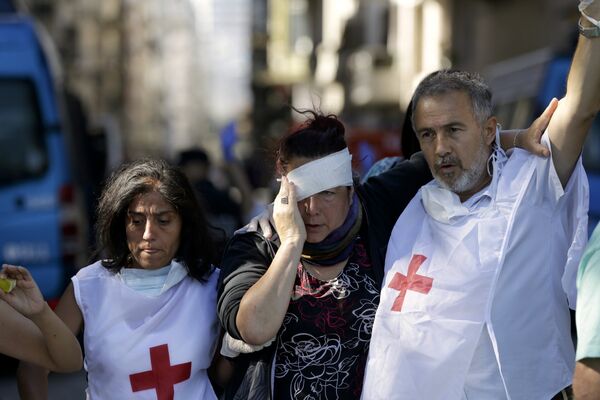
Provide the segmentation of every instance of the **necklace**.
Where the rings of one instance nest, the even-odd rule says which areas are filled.
[[[325,282],[334,280],[338,278],[343,272],[346,265],[347,265],[348,259],[345,260],[335,265],[331,266],[324,267],[319,265],[315,263],[312,263],[304,259],[300,261],[303,269],[307,274],[314,278]]]

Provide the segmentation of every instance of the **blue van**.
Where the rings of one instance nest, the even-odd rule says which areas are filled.
[[[38,29],[31,17],[13,12],[0,13],[0,262],[28,266],[46,299],[52,301],[60,296],[68,279],[77,268],[85,264],[88,243],[87,213],[80,186],[75,184],[72,165],[73,148],[62,116],[61,89],[50,63],[52,52],[46,44],[48,37]],[[9,6],[3,7],[4,11],[10,11]]]

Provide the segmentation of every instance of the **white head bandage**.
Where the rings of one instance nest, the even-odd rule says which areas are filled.
[[[316,159],[290,171],[287,175],[288,180],[294,183],[297,189],[297,200],[299,201],[311,196],[324,190],[340,186],[353,186],[351,163],[352,157],[349,152],[347,147],[342,150],[328,155],[322,158]]]

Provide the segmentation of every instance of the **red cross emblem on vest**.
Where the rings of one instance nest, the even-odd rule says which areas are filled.
[[[428,294],[432,287],[433,280],[432,278],[416,274],[417,271],[422,264],[427,259],[424,255],[414,254],[409,264],[408,271],[406,276],[400,273],[396,272],[388,287],[400,291],[393,303],[391,310],[400,312],[402,308],[405,297],[408,290],[416,291],[424,294]]]
[[[190,378],[191,372],[191,362],[171,366],[169,352],[167,344],[149,348],[152,369],[148,371],[133,374],[129,376],[132,389],[133,392],[141,391],[151,389],[155,389],[157,394],[157,400],[174,400],[174,385]]]

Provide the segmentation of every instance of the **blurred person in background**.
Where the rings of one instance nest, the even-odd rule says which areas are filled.
[[[98,253],[107,257],[80,270],[73,278],[56,308],[56,312],[74,334],[82,330],[88,386],[87,397],[93,399],[138,398],[217,399],[207,374],[212,361],[219,331],[216,315],[216,285],[219,273],[212,263],[215,259],[213,240],[208,233],[206,217],[201,210],[189,182],[181,171],[162,160],[144,159],[124,165],[110,177],[101,195],[98,206],[97,233]],[[21,363],[18,371],[19,389],[23,399],[45,398],[47,389],[44,371]]]
[[[226,147],[224,165],[219,170],[225,178],[226,183],[224,188],[216,184],[213,180],[215,166],[211,162],[210,157],[204,149],[198,147],[185,150],[179,154],[178,164],[190,181],[196,193],[201,204],[206,211],[209,222],[214,226],[224,231],[227,238],[231,237],[234,231],[240,228],[246,221],[246,217],[251,210],[253,202],[252,190],[244,172],[233,154],[233,143],[229,143]],[[237,196],[233,196],[232,189],[236,191]]]
[[[355,399],[360,397],[374,314],[378,303],[383,271],[385,248],[393,223],[418,189],[432,178],[422,156],[418,155],[360,184],[355,184],[351,167],[351,157],[346,146],[343,124],[334,117],[307,111],[310,117],[303,126],[282,139],[277,154],[278,171],[282,177],[280,189],[273,206],[274,234],[267,218],[251,222],[252,227],[232,238],[224,254],[218,304],[219,317],[226,331],[222,354],[232,358],[237,368],[224,398],[265,399],[298,399],[321,398]],[[528,138],[540,135],[540,118],[526,136],[535,150],[546,151]],[[507,143],[513,144],[515,131],[506,135]],[[254,231],[258,221],[261,230]]]
[[[38,365],[44,368],[57,372],[71,372],[79,370],[82,365],[82,356],[80,346],[75,336],[50,308],[43,298],[37,285],[26,268],[4,264],[0,277],[16,281],[12,289],[0,290],[0,352],[9,356]]]
[[[379,160],[374,163],[365,174],[362,179],[364,181],[368,179],[372,176],[377,175],[389,169],[394,167],[397,163],[409,158],[414,154],[420,151],[420,146],[416,134],[412,125],[412,102],[409,102],[405,113],[405,117],[401,132],[401,146],[402,156],[386,157]]]
[[[228,238],[237,229],[243,225],[243,211],[240,203],[233,199],[229,190],[218,188],[213,182],[210,175],[211,169],[211,162],[205,150],[200,148],[193,148],[181,152],[178,161],[178,165],[186,175],[195,191],[199,201],[206,212],[208,219],[212,225],[223,230]]]

